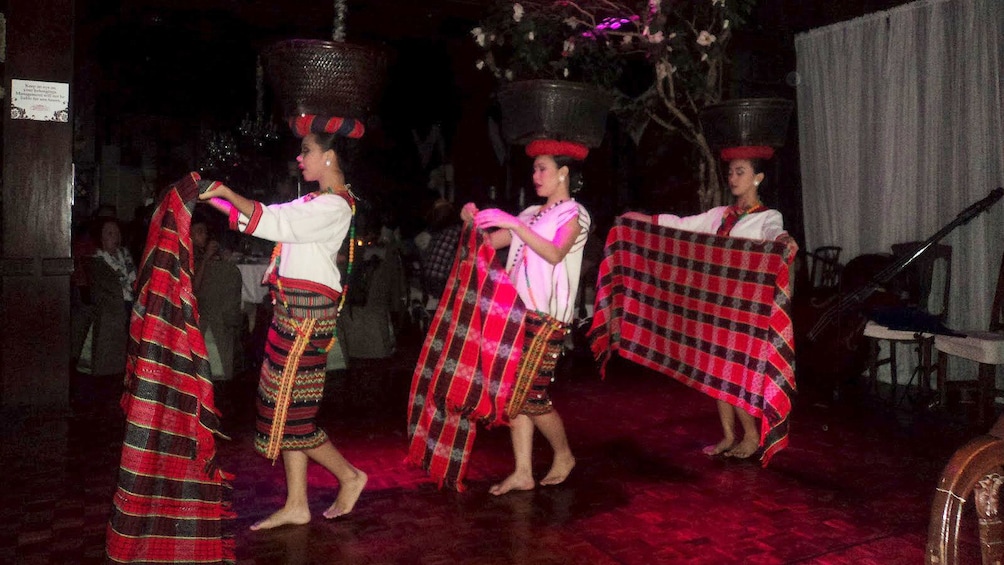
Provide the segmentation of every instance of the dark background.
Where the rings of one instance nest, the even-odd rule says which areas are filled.
[[[182,172],[203,166],[211,155],[210,140],[221,133],[235,133],[243,119],[256,117],[256,56],[266,45],[288,38],[330,39],[335,11],[331,2],[304,1],[293,3],[235,0],[81,0],[77,2],[73,96],[75,123],[74,161],[83,182],[101,184],[111,163],[104,147],[117,147],[119,165],[157,171],[147,184],[158,187]],[[517,147],[506,162],[498,162],[489,140],[486,119],[495,82],[473,66],[478,54],[469,32],[492,5],[488,0],[359,0],[350,2],[346,24],[348,41],[386,46],[392,54],[386,91],[378,116],[369,121],[367,167],[350,180],[371,196],[366,213],[373,219],[408,226],[429,200],[425,187],[430,171],[444,160],[455,167],[456,200],[486,202],[494,185],[500,206],[515,208],[519,187],[528,183],[529,165]],[[690,182],[685,148],[652,126],[636,146],[613,118],[605,142],[587,162],[587,187],[579,197],[594,213],[599,226],[626,209],[697,213],[696,189]],[[790,75],[795,69],[794,34],[900,4],[904,0],[761,0],[749,22],[737,29],[731,45],[734,55],[728,97],[765,96],[796,97]],[[299,148],[282,126],[279,139],[255,147],[239,146],[240,162],[224,174],[237,189],[264,200],[281,199],[276,181],[289,176],[288,164]],[[792,232],[802,236],[796,125],[792,119],[790,141],[774,162],[764,200],[782,211]],[[441,124],[447,154],[421,163],[413,139],[427,135],[433,124]],[[79,198],[77,217],[92,212],[99,198]],[[271,93],[265,88],[265,115],[271,116]],[[133,211],[125,208],[118,215],[128,220]]]

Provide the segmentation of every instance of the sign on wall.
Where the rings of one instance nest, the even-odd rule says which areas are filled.
[[[69,83],[64,83],[13,79],[11,87],[11,119],[21,119],[45,121],[68,122],[69,114]]]

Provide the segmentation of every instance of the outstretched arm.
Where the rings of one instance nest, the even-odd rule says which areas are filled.
[[[637,220],[635,221],[655,222],[655,218],[653,215],[643,214],[638,212],[630,211],[621,215],[622,218],[626,219]]]
[[[254,201],[234,192],[231,188],[221,183],[214,188],[199,195],[199,200],[206,202],[225,214],[229,214],[232,208],[236,208],[238,211],[246,216],[251,216],[254,211]]]
[[[549,240],[539,235],[516,217],[497,209],[488,209],[478,213],[475,219],[475,224],[480,228],[498,227],[506,234],[514,234],[518,237],[537,254],[553,265],[560,263],[574,244],[582,229],[577,214],[558,229],[553,240]]]

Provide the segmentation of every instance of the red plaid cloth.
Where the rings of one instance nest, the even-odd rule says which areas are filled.
[[[605,365],[613,353],[674,378],[691,387],[744,409],[761,420],[762,465],[787,444],[791,398],[794,393],[794,342],[791,315],[789,267],[783,257],[784,244],[716,236],[661,227],[652,223],[618,219],[608,236],[600,268],[595,313],[589,335],[594,354]]]
[[[440,485],[462,491],[467,462],[479,422],[489,426],[507,423],[505,408],[512,395],[524,339],[525,309],[501,264],[495,258],[495,252],[482,231],[465,229],[448,283],[432,321],[413,375],[408,416],[408,431],[411,441],[407,460],[427,471]]]
[[[206,346],[198,327],[197,305],[191,287],[192,267],[190,229],[191,214],[184,204],[196,200],[198,175],[193,173],[168,188],[153,216],[137,283],[137,300],[131,317],[125,392],[121,401],[126,417],[126,429],[113,512],[107,529],[106,548],[109,561],[124,563],[235,563],[235,549],[230,527],[234,516],[230,509],[230,476],[216,467],[215,435],[219,433],[219,413],[215,407]]]

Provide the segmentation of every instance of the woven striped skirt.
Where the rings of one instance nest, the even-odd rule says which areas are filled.
[[[332,298],[330,289],[322,287],[325,292],[283,284],[281,292],[275,291],[277,299],[265,349],[265,356],[261,369],[256,404],[257,410],[255,450],[274,461],[282,450],[300,450],[318,447],[328,440],[325,432],[316,426],[315,420],[323,394],[326,375],[327,352],[334,344],[337,316],[337,298]]]
[[[564,346],[564,342],[569,326],[548,315],[533,311],[527,311],[525,319],[525,333],[524,346],[517,372],[517,380],[512,397],[507,406],[507,414],[511,418],[518,414],[535,415],[547,414],[553,410],[548,388],[554,379],[555,369]]]

